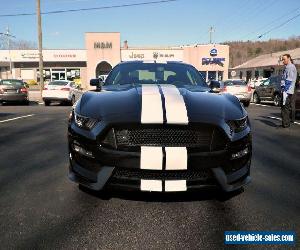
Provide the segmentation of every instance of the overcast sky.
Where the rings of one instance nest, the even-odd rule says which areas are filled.
[[[84,31],[103,32],[116,31],[120,32],[122,41],[127,39],[130,46],[154,46],[180,45],[200,43],[207,43],[209,39],[209,26],[214,26],[213,41],[218,42],[237,40],[258,40],[257,36],[281,24],[300,13],[300,0],[294,0],[206,0],[179,0],[174,2],[128,7],[48,15],[42,16],[44,48],[84,48]],[[18,39],[37,41],[37,31],[36,16],[1,17],[5,14],[34,13],[36,9],[35,0],[0,0],[1,6],[0,11],[0,32],[4,32],[8,24],[11,31]],[[156,1],[153,0],[41,0],[42,11],[49,11],[107,6]],[[300,35],[300,16],[285,25],[263,36],[260,40],[264,40],[272,38],[286,38],[296,35]]]

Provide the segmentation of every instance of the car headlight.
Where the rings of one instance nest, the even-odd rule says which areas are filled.
[[[78,127],[83,129],[90,130],[95,126],[98,121],[96,119],[87,117],[80,115],[75,112],[74,113],[74,119],[75,123]]]
[[[228,126],[229,126],[231,131],[237,133],[235,132],[240,132],[247,128],[249,122],[248,120],[248,116],[246,116],[240,119],[235,120],[231,120],[227,121]]]

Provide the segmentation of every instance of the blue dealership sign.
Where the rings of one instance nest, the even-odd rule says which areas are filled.
[[[202,58],[202,65],[216,64],[222,66],[224,66],[225,58]]]
[[[210,55],[213,56],[217,56],[218,54],[218,52],[216,48],[212,48],[210,51]]]

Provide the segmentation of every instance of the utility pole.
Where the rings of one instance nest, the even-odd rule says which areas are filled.
[[[9,66],[10,70],[10,77],[13,78],[12,75],[12,62],[11,58],[10,43],[10,38],[15,38],[15,36],[11,35],[9,30],[9,26],[8,28],[7,26],[6,33],[0,33],[0,35],[4,35],[6,37],[7,41],[7,46],[9,53],[9,62],[10,68]]]
[[[212,44],[212,33],[214,33],[215,32],[212,26],[211,26],[209,30],[209,44]]]
[[[40,102],[42,99],[42,93],[44,86],[43,66],[43,62],[42,43],[42,32],[41,17],[41,13],[40,0],[36,0],[36,8],[37,16],[38,34],[38,40],[39,58],[39,66],[40,84]]]

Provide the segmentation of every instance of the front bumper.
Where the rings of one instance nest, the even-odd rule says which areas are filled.
[[[242,102],[250,102],[251,98],[251,92],[247,92],[247,93],[238,94],[234,95]]]
[[[69,178],[73,181],[94,190],[100,190],[110,187],[116,187],[120,189],[133,190],[141,190],[141,184],[142,180],[161,180],[164,186],[167,181],[185,180],[186,184],[186,190],[180,191],[188,191],[200,188],[220,187],[227,192],[233,191],[238,189],[250,182],[250,170],[252,150],[252,146],[250,130],[244,131],[243,135],[239,136],[237,140],[228,142],[226,148],[222,150],[211,152],[203,152],[187,149],[187,169],[174,171],[168,170],[159,170],[157,171],[140,169],[140,152],[127,152],[109,149],[99,146],[96,140],[87,139],[86,137],[79,134],[69,127],[69,149],[70,155]],[[74,150],[74,144],[93,152],[93,158],[80,154]],[[248,153],[240,158],[236,159],[231,159],[233,154],[242,150],[248,147]]]
[[[67,98],[55,97],[43,97],[43,101],[45,102],[46,101],[61,102],[68,102],[71,100]]]

